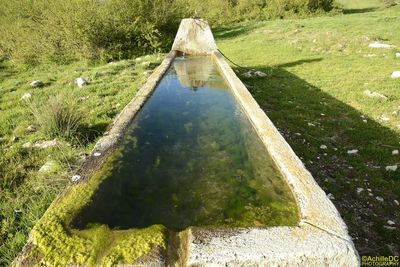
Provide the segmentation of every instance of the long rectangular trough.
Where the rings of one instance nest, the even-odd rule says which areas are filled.
[[[359,258],[346,226],[335,207],[230,67],[218,49],[207,21],[199,19],[184,19],[181,23],[171,51],[131,101],[118,116],[110,129],[98,142],[90,155],[74,176],[74,181],[52,204],[33,229],[20,256],[13,261],[14,266],[266,266],[360,266]]]

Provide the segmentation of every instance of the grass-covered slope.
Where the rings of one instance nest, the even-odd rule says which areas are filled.
[[[279,129],[320,185],[330,197],[339,210],[348,226],[357,248],[361,255],[394,255],[400,251],[400,227],[400,171],[385,170],[387,166],[397,166],[400,162],[400,156],[395,153],[400,147],[400,79],[391,79],[392,71],[400,70],[400,58],[396,58],[395,53],[400,51],[400,6],[387,9],[380,9],[374,12],[299,20],[286,20],[244,24],[215,31],[219,47],[228,57],[239,65],[263,71],[268,75],[263,78],[241,78],[248,85],[253,96]],[[397,46],[389,49],[381,48],[370,48],[369,44],[377,41]],[[387,99],[367,96],[366,90],[383,94]],[[348,150],[358,149],[357,154],[348,154]],[[237,67],[239,74],[247,71]]]
[[[26,241],[28,233],[37,220],[41,217],[54,198],[69,183],[73,173],[92,148],[98,137],[102,135],[111,121],[133,97],[140,86],[145,80],[149,71],[160,63],[163,56],[156,55],[138,60],[121,61],[95,66],[88,66],[81,63],[57,67],[53,65],[40,67],[32,69],[17,69],[3,63],[0,67],[0,152],[0,266],[7,266],[19,252]],[[56,139],[55,145],[45,148],[35,147],[41,141],[55,140],[51,133],[42,128],[32,113],[32,104],[36,107],[44,118],[58,110],[49,109],[48,98],[54,95],[68,96],[74,100],[82,117],[78,137],[67,140],[60,138]],[[76,77],[83,77],[89,81],[89,85],[79,88],[75,83]],[[34,80],[41,80],[45,85],[41,88],[33,88],[28,84]],[[31,93],[31,98],[27,101],[20,99],[25,93]]]

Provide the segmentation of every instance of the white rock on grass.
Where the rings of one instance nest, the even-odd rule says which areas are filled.
[[[390,230],[396,230],[396,227],[390,226],[385,226],[387,225],[383,226],[385,229]]]
[[[378,42],[373,42],[375,43],[371,43],[370,42],[369,47],[374,48],[390,48],[394,47],[393,45],[380,43]]]
[[[387,96],[384,95],[380,93],[371,91],[369,90],[365,90],[364,93],[365,94],[370,97],[377,98],[379,98],[387,100]]]
[[[335,198],[332,193],[330,193],[326,196],[331,200],[335,200]]]
[[[256,71],[254,74],[259,77],[265,77],[268,75],[265,73],[260,71]]]
[[[142,58],[138,57],[134,60],[139,61],[141,61],[141,59]]]
[[[44,83],[42,81],[38,80],[35,80],[31,82],[30,85],[30,86],[35,88],[39,88],[44,86]]]
[[[392,155],[399,155],[399,150],[395,149],[397,150],[393,150],[392,152]]]
[[[21,100],[25,100],[25,101],[29,100],[32,96],[28,91],[27,93],[25,93],[22,95]]]
[[[349,150],[348,149],[347,154],[352,155],[357,154],[358,153],[358,149],[352,149],[354,150]]]
[[[377,200],[381,202],[382,202],[385,200],[381,197],[377,196],[376,199]]]
[[[40,173],[48,173],[53,171],[57,167],[57,163],[55,161],[51,160],[49,161],[47,161],[39,170]]]
[[[94,151],[93,156],[97,157],[101,156],[101,153],[99,152],[95,152]]]
[[[327,146],[325,145],[321,145],[320,148],[321,149],[325,150],[326,148],[327,150]]]
[[[394,200],[394,202],[398,207],[400,204],[400,202],[398,200]]]
[[[396,52],[395,56],[397,57],[395,58],[400,58],[400,52]]]
[[[141,65],[145,67],[149,67],[150,66],[150,62],[146,61],[144,63],[143,61]]]
[[[242,74],[242,76],[246,77],[244,78],[249,78],[253,77],[253,71],[249,70],[251,71],[248,71]]]
[[[37,130],[37,126],[33,125],[29,125],[27,128],[28,131],[31,132],[35,132]]]
[[[38,141],[34,144],[34,148],[35,147],[43,149],[51,147],[57,146],[59,143],[57,139],[52,139],[54,140],[42,141]]]
[[[388,220],[387,223],[389,225],[395,225],[395,222],[391,220]]]
[[[245,78],[258,77],[266,77],[267,75],[267,74],[261,71],[256,71],[253,69],[254,70],[250,70],[242,74],[242,76],[247,77]]]
[[[25,143],[21,146],[24,148],[29,148],[33,145],[32,144],[31,142],[26,142],[28,143]]]
[[[392,165],[390,166],[391,165],[385,167],[386,171],[396,171],[398,167],[397,165]]]
[[[394,79],[400,78],[400,71],[395,71],[391,74],[391,78]]]
[[[390,119],[386,114],[382,114],[382,115],[378,117],[379,120],[387,122],[388,121],[390,121]]]
[[[363,190],[364,192],[364,189],[359,187],[357,189],[357,194],[360,194]]]
[[[78,86],[78,87],[82,87],[87,85],[88,83],[89,82],[85,79],[81,77],[78,77],[75,81]]]
[[[73,175],[71,179],[72,182],[76,182],[80,180],[81,178],[81,176],[79,175]]]

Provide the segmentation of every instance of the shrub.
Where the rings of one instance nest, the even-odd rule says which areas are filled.
[[[70,0],[66,1],[62,0],[10,0],[0,2],[0,58],[7,58],[17,63],[33,65],[45,62],[67,63],[74,60],[97,60],[108,61],[133,57],[140,54],[169,49],[171,45],[180,21],[183,17],[198,16],[206,18],[213,26],[246,20],[309,15],[314,12],[327,11],[332,9],[333,0],[183,0]]]
[[[50,138],[60,137],[70,141],[76,141],[79,135],[79,131],[83,126],[83,113],[76,98],[70,94],[62,93],[48,97],[48,101],[44,103],[38,102],[27,102],[37,122],[40,126],[42,131],[44,131]]]

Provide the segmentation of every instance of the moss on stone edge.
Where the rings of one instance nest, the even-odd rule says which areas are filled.
[[[73,218],[83,207],[89,203],[92,197],[101,183],[109,174],[114,161],[120,152],[116,152],[103,166],[101,170],[88,180],[75,185],[70,186],[66,193],[53,203],[33,229],[30,237],[32,242],[44,257],[39,261],[39,265],[44,264],[50,266],[85,265],[85,266],[98,265],[108,266],[117,263],[133,263],[140,257],[151,251],[154,246],[159,246],[166,249],[166,228],[161,225],[155,225],[142,229],[118,230],[111,230],[105,225],[92,225],[84,230],[73,230],[68,227]]]

